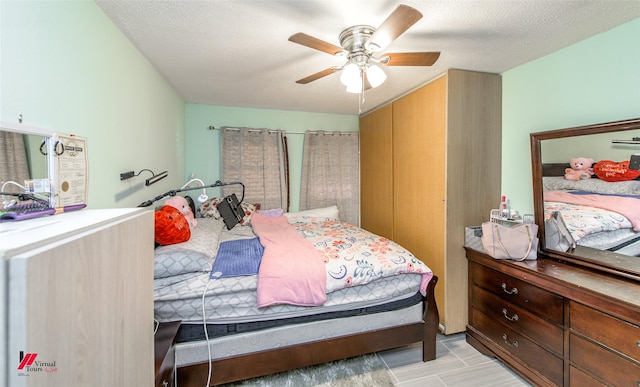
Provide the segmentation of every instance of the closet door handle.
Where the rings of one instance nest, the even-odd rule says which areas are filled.
[[[510,321],[517,322],[519,318],[517,314],[513,314],[513,316],[511,317],[508,316],[508,312],[506,308],[503,308],[502,311],[503,315],[506,319]]]
[[[509,345],[517,348],[519,344],[517,340],[515,340],[511,342],[508,337],[506,333],[502,335],[504,342]]]
[[[513,289],[509,290],[508,291],[506,283],[503,282],[501,286],[504,292],[511,295],[515,295],[518,294],[518,290],[515,286]]]

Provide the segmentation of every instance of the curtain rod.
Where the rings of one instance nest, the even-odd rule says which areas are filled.
[[[325,133],[329,134],[333,134],[337,133],[340,135],[350,135],[355,133],[355,134],[359,133],[357,131],[345,132],[339,132],[325,131]],[[240,128],[236,127],[218,127],[210,126],[209,125],[208,130],[221,130],[222,128],[226,128],[232,130],[240,130]],[[286,135],[303,135],[306,133],[304,132],[288,132],[284,131]],[[261,129],[253,128],[249,128],[251,132],[252,131],[258,131]],[[318,131],[307,131],[311,134],[318,134]],[[270,129],[268,133],[275,133],[277,130]]]

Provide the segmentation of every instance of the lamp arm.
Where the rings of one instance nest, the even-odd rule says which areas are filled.
[[[222,187],[232,185],[242,185],[242,199],[239,201],[242,202],[245,194],[245,187],[243,183],[239,182],[223,182],[218,179],[215,183],[208,185],[203,186],[182,188],[168,191],[152,199],[139,204],[137,207],[146,207],[150,206],[155,202],[164,198],[168,196],[176,196],[178,193],[188,191],[201,189]]]

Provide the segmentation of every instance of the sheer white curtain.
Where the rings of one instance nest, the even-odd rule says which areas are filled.
[[[23,135],[19,133],[0,131],[0,185],[7,181],[13,181],[21,185],[24,185],[24,180],[29,179],[29,173]],[[21,192],[23,191],[13,185],[9,185],[4,189],[9,192]]]
[[[239,181],[245,185],[245,201],[251,203],[260,203],[262,209],[270,209],[281,208],[288,211],[289,198],[286,137],[283,130],[223,127],[221,131],[222,141],[222,180],[226,182],[233,181]],[[235,191],[240,200],[239,187],[230,186],[223,189],[225,196]]]
[[[300,209],[304,210],[335,205],[339,208],[341,220],[359,226],[359,136],[357,132],[327,132],[323,131],[313,132],[306,131],[304,139],[303,160],[301,186]]]

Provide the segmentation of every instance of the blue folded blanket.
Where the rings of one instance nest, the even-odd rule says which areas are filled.
[[[264,249],[260,243],[258,238],[246,239],[228,241],[220,243],[219,249],[209,279],[241,276],[257,275]]]

